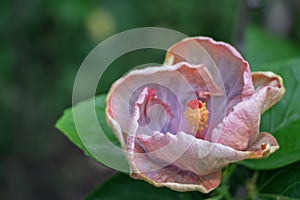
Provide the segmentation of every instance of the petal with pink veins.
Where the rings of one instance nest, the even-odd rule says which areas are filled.
[[[132,167],[132,176],[136,178],[143,179],[152,184],[158,186],[165,186],[169,187],[173,184],[177,186],[176,190],[183,191],[188,191],[197,188],[195,184],[199,185],[198,190],[206,193],[218,186],[220,179],[221,168],[230,163],[235,162],[249,158],[260,158],[265,156],[270,153],[270,148],[267,149],[267,146],[257,146],[257,143],[271,141],[266,138],[261,138],[261,140],[253,141],[253,149],[246,151],[238,151],[232,148],[216,143],[212,143],[204,140],[198,139],[190,135],[180,131],[177,135],[169,134],[171,133],[164,134],[157,132],[152,136],[138,136],[136,139],[135,145],[142,147],[139,152],[134,153],[129,161]]]
[[[220,143],[238,150],[243,150],[247,148],[250,140],[259,137],[259,131],[260,115],[266,110],[277,102],[283,97],[285,90],[282,84],[281,78],[277,75],[273,73],[269,72],[258,72],[253,74],[253,83],[256,89],[254,94],[243,101],[237,104],[229,114],[224,119],[222,123],[217,126],[214,130],[212,134],[212,141]]]

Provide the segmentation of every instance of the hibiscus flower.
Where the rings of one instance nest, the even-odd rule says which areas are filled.
[[[107,96],[107,108],[106,112],[107,120],[120,142],[123,149],[131,170],[130,174],[133,178],[142,179],[158,187],[165,186],[177,191],[188,191],[197,190],[206,194],[218,186],[220,182],[222,167],[231,163],[250,158],[264,158],[268,156],[279,148],[277,141],[271,134],[264,132],[259,132],[260,115],[281,99],[285,91],[280,77],[272,72],[259,72],[251,73],[248,64],[232,46],[223,42],[218,42],[206,37],[186,38],[169,49],[163,66],[150,67],[140,70],[132,71],[114,83]]]

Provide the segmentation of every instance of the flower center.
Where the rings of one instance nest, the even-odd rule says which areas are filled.
[[[208,127],[206,123],[207,123],[208,117],[209,112],[206,107],[206,103],[196,99],[192,99],[194,100],[190,100],[187,104],[187,107],[184,113],[184,117],[186,118],[188,123],[188,127],[192,133],[196,133],[196,137],[198,138],[202,138],[203,140],[203,137],[201,133],[203,130],[203,129]]]

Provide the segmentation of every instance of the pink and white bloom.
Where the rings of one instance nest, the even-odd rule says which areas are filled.
[[[158,187],[165,186],[178,191],[188,191],[197,190],[204,193],[208,193],[219,185],[221,176],[221,169],[227,164],[250,158],[264,158],[268,156],[279,148],[277,141],[272,135],[266,132],[259,132],[260,115],[281,99],[285,91],[281,77],[271,72],[256,72],[251,74],[249,65],[233,47],[223,42],[218,42],[206,37],[187,38],[174,45],[168,50],[164,66],[153,67],[132,71],[114,83],[107,96],[107,108],[106,112],[107,120],[120,142],[131,169],[130,173],[133,178],[142,179]]]

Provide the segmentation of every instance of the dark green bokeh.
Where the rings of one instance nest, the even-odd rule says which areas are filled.
[[[3,0],[0,6],[0,36],[1,40],[0,51],[0,193],[0,199],[80,199],[112,172],[97,165],[87,158],[61,134],[54,127],[54,123],[62,113],[63,109],[70,106],[73,82],[81,63],[89,52],[100,42],[118,32],[138,27],[155,26],[170,28],[191,36],[204,35],[228,42],[244,49],[243,45],[246,28],[249,22],[255,22],[263,26],[267,10],[273,6],[269,1],[257,1],[258,5],[253,5],[252,1],[226,0],[222,1],[216,0],[209,1],[201,0],[184,1],[180,0],[128,1],[115,0],[105,1],[65,1]],[[107,70],[103,78],[98,93],[102,93],[107,91],[111,83],[131,68],[141,64],[150,63],[162,63],[164,52],[153,50],[142,50],[136,52],[132,52],[119,58]],[[280,36],[293,43],[298,49],[300,38],[300,24],[299,5],[292,0],[285,3],[288,10],[292,13],[291,26],[286,35]],[[255,60],[251,51],[245,51],[249,58]]]

